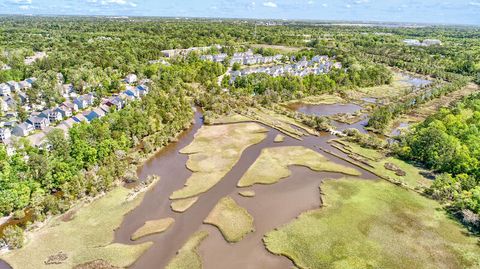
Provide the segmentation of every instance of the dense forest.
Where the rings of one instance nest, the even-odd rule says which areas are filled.
[[[428,118],[411,132],[401,139],[397,152],[402,158],[419,162],[428,168],[443,174],[438,176],[427,193],[436,199],[448,202],[450,210],[455,214],[460,216],[463,221],[477,229],[478,221],[475,216],[480,213],[480,94],[475,94],[449,108],[441,109],[438,113]]]

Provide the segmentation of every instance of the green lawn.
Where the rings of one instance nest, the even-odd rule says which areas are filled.
[[[238,183],[238,187],[247,187],[256,184],[273,184],[284,178],[288,177],[291,174],[289,166],[294,165],[305,166],[315,171],[334,172],[342,173],[348,175],[360,175],[359,171],[353,168],[344,166],[330,161],[320,153],[304,147],[298,146],[289,146],[287,147],[265,148],[255,162],[242,177]]]
[[[227,196],[221,199],[207,217],[203,223],[211,224],[217,227],[221,232],[224,237],[228,242],[232,243],[240,241],[249,233],[254,231],[253,217],[249,214],[247,210],[239,206],[232,198]]]
[[[325,207],[304,213],[292,222],[267,234],[264,239],[267,249],[273,253],[286,256],[293,260],[299,268],[400,268],[404,269],[421,268],[480,268],[480,249],[477,238],[465,235],[466,231],[457,223],[448,218],[438,203],[412,192],[383,181],[371,181],[347,178],[340,180],[326,180],[321,187],[324,194]]]

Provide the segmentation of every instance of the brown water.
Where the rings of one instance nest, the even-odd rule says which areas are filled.
[[[200,229],[206,229],[212,233],[203,243],[200,249],[206,268],[291,268],[292,264],[287,258],[273,255],[266,251],[261,240],[265,233],[293,219],[302,212],[310,209],[317,208],[320,204],[318,186],[322,179],[326,177],[340,177],[340,174],[316,173],[306,168],[292,167],[293,173],[291,177],[277,184],[266,186],[256,186],[252,187],[258,194],[253,198],[243,198],[236,193],[240,190],[236,187],[237,182],[245,172],[254,162],[263,148],[284,146],[301,145],[319,151],[317,147],[327,148],[345,157],[345,155],[330,146],[327,141],[335,137],[327,135],[316,137],[310,136],[301,141],[287,137],[283,143],[273,143],[274,138],[279,132],[270,128],[267,139],[246,149],[238,162],[233,168],[221,181],[205,194],[201,195],[198,201],[188,210],[184,213],[175,213],[170,208],[169,195],[175,190],[181,188],[191,173],[185,166],[188,156],[177,152],[190,143],[196,130],[201,126],[200,114],[196,113],[197,123],[176,143],[171,145],[148,162],[139,171],[139,178],[144,178],[151,174],[158,174],[161,178],[160,182],[150,191],[146,194],[142,203],[125,217],[124,221],[115,234],[115,242],[130,244],[134,243],[129,238],[133,232],[149,220],[170,217],[175,218],[175,224],[163,234],[149,236],[135,243],[151,241],[155,244],[130,268],[164,268],[169,261],[193,233]],[[256,231],[237,244],[228,244],[214,227],[204,225],[203,221],[219,200],[227,195],[231,195],[254,216]],[[332,161],[348,166],[352,165],[340,159],[329,155]],[[363,178],[375,178],[372,174],[364,172]]]
[[[330,146],[327,141],[336,137],[328,135],[304,137],[302,141],[287,137],[283,143],[273,143],[274,138],[279,132],[268,127],[268,137],[263,141],[246,149],[238,162],[228,174],[208,192],[202,195],[192,207],[184,213],[176,213],[171,210],[169,197],[172,192],[182,187],[191,173],[185,165],[189,155],[180,154],[179,150],[192,142],[195,133],[203,124],[200,112],[195,113],[195,124],[181,135],[177,142],[172,143],[144,164],[138,171],[139,179],[145,179],[148,175],[157,174],[162,179],[147,193],[139,206],[126,215],[121,225],[115,232],[115,243],[135,244],[150,241],[155,244],[129,268],[164,268],[171,259],[192,234],[201,229],[209,231],[210,235],[201,245],[199,250],[206,269],[215,268],[243,269],[248,268],[276,269],[293,267],[291,261],[284,257],[270,254],[263,246],[262,238],[264,234],[290,221],[302,212],[320,207],[319,183],[326,178],[339,178],[342,174],[316,173],[307,168],[292,166],[292,176],[274,185],[256,185],[249,189],[255,190],[256,196],[252,198],[238,196],[237,182],[259,155],[263,148],[272,147],[301,145],[320,152],[334,162],[351,167],[350,163],[321,151],[318,147],[332,151],[343,157],[347,157],[344,153]],[[254,216],[256,232],[250,234],[240,242],[235,244],[228,244],[216,228],[202,223],[219,199],[228,195],[229,195]],[[147,221],[167,217],[175,218],[175,224],[163,234],[150,235],[133,243],[129,237]],[[377,177],[363,170],[361,178],[372,179]],[[10,268],[0,262],[0,269]]]

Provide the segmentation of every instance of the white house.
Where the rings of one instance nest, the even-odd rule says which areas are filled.
[[[5,83],[1,83],[0,86],[0,96],[6,96],[11,94],[11,90],[10,86]]]
[[[10,129],[4,128],[0,128],[0,142],[5,143],[6,143],[6,141],[10,139],[11,135],[11,133]]]
[[[33,125],[35,129],[39,130],[43,130],[50,125],[50,122],[48,118],[37,116],[32,116],[27,119],[27,122]]]
[[[34,126],[31,124],[27,122],[25,122],[18,125],[13,128],[13,134],[16,136],[24,137],[29,135],[30,133],[34,131]]]
[[[137,82],[137,75],[133,74],[130,74],[126,76],[125,81],[125,82],[129,84],[133,84],[133,83]]]
[[[20,90],[20,86],[18,82],[14,81],[8,81],[6,84],[9,86],[12,92],[16,92],[16,91]]]

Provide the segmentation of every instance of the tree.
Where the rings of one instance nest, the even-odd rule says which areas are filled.
[[[235,62],[232,67],[232,71],[238,71],[242,68],[241,67],[240,63],[236,62]]]

